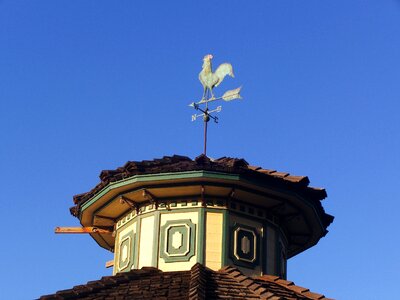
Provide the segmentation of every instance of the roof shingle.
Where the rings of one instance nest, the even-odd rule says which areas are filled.
[[[97,300],[106,299],[110,300],[147,299],[181,300],[228,299],[238,300],[243,299],[279,299],[302,300],[330,300],[323,295],[311,292],[307,289],[297,286],[292,282],[283,280],[276,276],[266,275],[254,278],[247,277],[234,267],[227,266],[218,271],[213,271],[198,263],[188,271],[163,272],[154,268],[144,268],[124,273],[120,273],[114,276],[108,276],[96,281],[89,282],[85,285],[76,286],[71,289],[59,291],[55,294],[42,296],[40,300],[59,300],[66,299]]]
[[[320,200],[324,199],[327,195],[325,189],[310,187],[310,182],[307,176],[295,176],[287,173],[264,169],[257,166],[251,166],[243,159],[224,157],[214,160],[204,155],[199,156],[193,160],[185,156],[173,155],[175,156],[165,156],[160,159],[137,161],[128,161],[125,165],[114,170],[105,170],[101,172],[100,177],[101,182],[88,192],[74,196],[74,200],[75,206],[71,208],[71,212],[74,216],[78,216],[81,205],[97,194],[110,183],[131,177],[137,175],[166,173],[202,170],[228,173],[241,174],[252,177],[260,177],[265,182],[278,187],[283,187],[294,191],[308,198],[322,211],[324,216],[323,220],[325,228],[333,221],[333,217],[324,213]]]

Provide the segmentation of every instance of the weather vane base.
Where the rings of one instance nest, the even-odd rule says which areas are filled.
[[[209,110],[208,106],[210,102],[219,101],[217,100],[231,101],[237,99],[243,99],[240,95],[241,87],[231,90],[226,91],[221,97],[214,97],[213,88],[219,85],[227,75],[234,77],[232,65],[229,63],[223,63],[217,68],[215,72],[212,71],[211,61],[213,57],[210,53],[209,55],[204,56],[202,69],[199,75],[199,79],[203,86],[203,95],[201,100],[197,102],[193,102],[189,105],[202,113],[198,114],[192,114],[192,121],[196,121],[198,117],[202,117],[204,124],[204,155],[206,155],[207,149],[207,137],[208,123],[212,118],[216,124],[218,122],[218,118],[211,113],[220,113],[223,107],[220,105],[213,110]],[[202,104],[206,107],[204,109],[200,108]]]

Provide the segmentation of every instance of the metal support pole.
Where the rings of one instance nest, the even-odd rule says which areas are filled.
[[[207,143],[207,131],[208,123],[205,119],[204,124],[204,154],[206,157]]]

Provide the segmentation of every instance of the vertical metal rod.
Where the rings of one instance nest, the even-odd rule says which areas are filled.
[[[208,123],[205,119],[204,122],[204,154],[206,157],[207,143],[207,128],[208,124],[207,126]]]
[[[208,114],[208,102],[206,102],[205,109],[205,114],[203,119],[205,124],[204,125],[204,154],[206,157],[207,147],[207,133],[209,117]],[[208,89],[206,95],[206,100],[209,100],[210,96],[210,92]]]

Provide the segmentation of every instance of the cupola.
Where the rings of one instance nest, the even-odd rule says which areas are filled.
[[[146,161],[129,161],[123,166],[114,170],[101,171],[100,183],[88,192],[74,197],[75,206],[71,207],[71,213],[78,218],[83,227],[100,246],[114,253],[113,274],[148,267],[154,267],[163,271],[177,271],[190,270],[197,262],[213,270],[217,270],[229,265],[238,268],[243,274],[257,276],[267,274],[286,278],[286,260],[315,245],[327,232],[327,228],[334,218],[323,210],[321,202],[327,195],[324,189],[310,187],[308,178],[304,176],[294,176],[289,174],[250,165],[244,159],[230,158],[226,157],[215,159],[202,155],[193,160],[187,157],[178,155]]]

